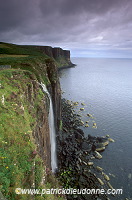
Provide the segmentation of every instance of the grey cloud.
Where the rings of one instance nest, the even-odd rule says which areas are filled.
[[[115,7],[120,6],[121,2],[122,3],[126,1],[118,0],[110,0],[112,1],[106,0],[86,0],[56,0],[52,1],[52,0],[45,1],[41,0],[40,2],[40,6],[42,11],[44,15],[48,13],[52,14],[56,12],[60,13],[62,15],[72,15],[82,13],[83,11],[86,12],[94,13],[98,14],[98,13],[102,14],[106,12],[114,6]]]
[[[0,0],[0,36],[1,40],[9,42],[20,43],[29,43],[47,45],[54,45],[74,49],[78,48],[83,49],[96,49],[121,48],[122,45],[129,48],[132,44],[131,42],[125,42],[131,39],[132,25],[132,11],[131,13],[132,1],[130,0],[63,0],[18,0]]]
[[[12,29],[17,27],[23,25],[23,23],[27,21],[33,17],[34,17],[33,8],[34,0],[24,0],[20,1],[16,0],[0,0],[0,31],[4,31]]]

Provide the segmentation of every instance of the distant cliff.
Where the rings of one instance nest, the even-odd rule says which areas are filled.
[[[43,52],[43,53],[52,58],[56,61],[59,66],[60,67],[66,68],[68,67],[72,67],[76,65],[72,63],[70,57],[70,51],[68,50],[63,50],[63,49],[58,47],[54,47],[54,48],[50,46],[36,46],[37,48]]]

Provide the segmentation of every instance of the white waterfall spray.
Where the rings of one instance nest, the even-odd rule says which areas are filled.
[[[51,151],[51,164],[52,172],[54,173],[56,171],[57,167],[57,163],[56,148],[56,134],[55,130],[54,117],[53,106],[52,102],[51,97],[46,87],[42,82],[41,84],[41,88],[42,86],[43,91],[47,93],[50,101],[49,116],[49,125],[50,135]]]

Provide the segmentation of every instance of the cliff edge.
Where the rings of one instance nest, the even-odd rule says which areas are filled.
[[[52,58],[56,61],[59,68],[64,68],[73,67],[76,65],[72,63],[70,57],[70,51],[68,50],[63,50],[62,48],[58,47],[54,47],[54,48],[50,46],[37,46],[35,47],[43,52],[43,53]]]
[[[19,193],[16,188],[53,188],[54,186],[59,187],[59,184],[57,180],[51,172],[51,150],[48,115],[49,115],[49,104],[50,102],[47,94],[41,89],[41,81],[47,87],[53,101],[56,130],[59,130],[61,115],[61,93],[58,75],[58,66],[53,57],[50,57],[34,46],[24,46],[4,43],[0,43],[0,110],[1,114],[0,125],[0,130],[1,134],[0,141],[0,160],[1,164],[0,179],[0,188],[4,197],[10,200],[19,198],[24,199],[46,199],[63,199],[63,197],[59,197],[53,194],[45,195],[38,195],[36,196],[27,194],[23,195],[18,195]]]

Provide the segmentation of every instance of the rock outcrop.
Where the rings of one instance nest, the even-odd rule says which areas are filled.
[[[68,50],[63,50],[62,48],[56,47],[52,48],[51,46],[36,46],[36,48],[40,50],[45,54],[50,57],[54,59],[58,62],[59,66],[64,68],[65,67],[72,67],[76,65],[72,63],[70,59],[70,51]]]

